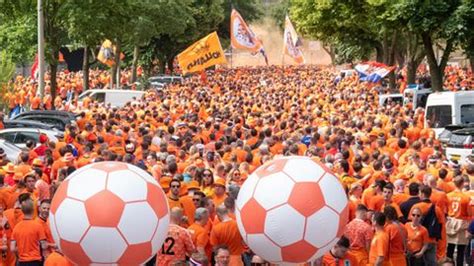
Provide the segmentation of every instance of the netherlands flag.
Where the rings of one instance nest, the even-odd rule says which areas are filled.
[[[361,63],[355,66],[355,70],[358,72],[360,77],[359,80],[364,81],[372,82],[375,83],[379,81],[389,74],[389,73],[395,69],[395,66],[391,67],[381,63],[372,61],[367,62]]]

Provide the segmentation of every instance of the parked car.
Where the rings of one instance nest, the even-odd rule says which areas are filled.
[[[450,138],[451,138],[452,132],[469,126],[470,125],[456,125],[450,124],[452,125],[447,125],[438,137],[438,139],[442,145],[443,148],[445,149]]]
[[[76,121],[76,116],[74,113],[63,111],[49,111],[43,110],[41,111],[36,111],[24,112],[13,118],[13,120],[30,120],[46,124],[51,125],[60,131],[64,132],[67,125],[72,123]]]
[[[8,141],[12,143],[21,148],[25,148],[27,140],[33,140],[37,143],[39,143],[39,138],[40,134],[45,134],[50,141],[57,142],[64,137],[63,133],[57,131],[40,129],[30,128],[12,128],[0,130],[0,138]]]
[[[474,124],[472,126],[457,130],[453,131],[451,136],[447,144],[446,149],[446,157],[450,160],[456,160],[459,162],[463,162],[468,156],[472,156],[474,153]]]
[[[3,123],[5,128],[33,128],[51,130],[56,130],[58,131],[59,129],[52,125],[39,122],[32,120],[28,120],[18,119],[16,120],[4,120]]]
[[[0,148],[2,148],[5,152],[8,159],[10,161],[14,163],[17,162],[19,155],[23,150],[17,146],[8,141],[4,139],[0,139]]]
[[[182,76],[177,76],[161,75],[157,75],[159,76],[150,77],[148,81],[152,84],[153,83],[169,84],[172,83],[176,82],[177,83],[182,83],[184,80]]]

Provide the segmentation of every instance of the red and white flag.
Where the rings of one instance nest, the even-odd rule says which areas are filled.
[[[39,65],[38,54],[36,54],[35,57],[33,64],[31,68],[31,79],[36,80],[38,79],[39,73]]]

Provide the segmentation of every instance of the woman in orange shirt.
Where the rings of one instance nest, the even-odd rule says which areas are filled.
[[[414,208],[411,213],[412,222],[405,223],[405,227],[408,233],[407,238],[407,249],[408,253],[409,265],[413,266],[424,265],[423,254],[427,250],[429,238],[427,229],[420,224],[422,213],[421,208]]]

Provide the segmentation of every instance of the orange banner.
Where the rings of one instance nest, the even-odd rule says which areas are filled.
[[[208,67],[213,66],[219,64],[226,64],[227,62],[217,34],[215,31],[195,43],[179,54],[177,57],[179,65],[183,73],[184,74],[192,72],[198,72],[204,70]]]

